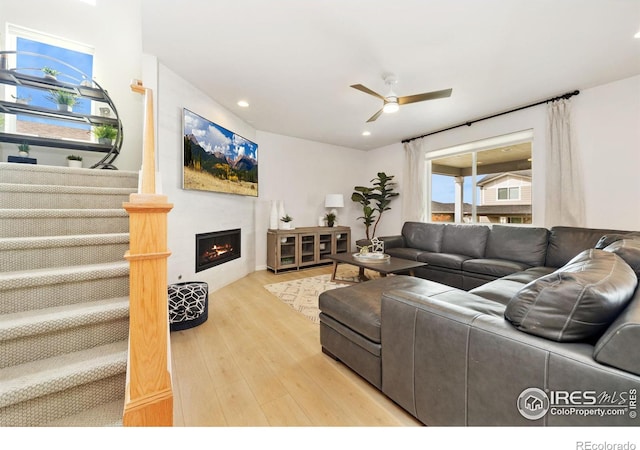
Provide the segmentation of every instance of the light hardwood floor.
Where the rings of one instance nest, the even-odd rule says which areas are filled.
[[[209,295],[209,317],[205,323],[191,329],[171,333],[172,364],[174,397],[174,426],[420,426],[418,422],[372,386],[345,366],[322,353],[319,341],[319,327],[295,311],[264,289],[264,285],[293,279],[330,273],[330,266],[274,275],[268,271],[255,272]]]

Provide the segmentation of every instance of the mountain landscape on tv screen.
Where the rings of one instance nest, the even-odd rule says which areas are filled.
[[[202,190],[254,196],[258,196],[258,174],[257,145],[185,109],[185,119],[183,151],[183,161],[184,171],[183,188],[188,189]]]

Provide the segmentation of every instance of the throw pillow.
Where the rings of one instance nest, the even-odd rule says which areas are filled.
[[[596,249],[604,249],[611,244],[617,241],[625,239],[635,239],[640,240],[640,233],[636,232],[630,232],[628,233],[617,233],[607,234],[601,237],[598,241],[595,246]]]
[[[505,312],[505,318],[521,331],[560,342],[584,341],[599,336],[618,315],[628,302],[633,294],[637,284],[636,274],[620,257],[613,253],[595,249],[588,249],[580,253],[563,267],[524,286],[508,303]]]
[[[622,239],[614,242],[603,249],[606,251],[614,253],[621,257],[634,271],[637,277],[640,277],[640,239]]]

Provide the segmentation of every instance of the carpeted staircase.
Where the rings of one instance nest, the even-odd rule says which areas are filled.
[[[129,269],[123,255],[129,247],[128,216],[121,206],[137,188],[137,173],[110,170],[72,169],[62,167],[0,163],[0,426],[122,426],[128,343]]]

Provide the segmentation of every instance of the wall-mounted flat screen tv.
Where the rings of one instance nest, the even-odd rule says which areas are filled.
[[[208,191],[258,197],[258,148],[257,144],[222,127],[207,119],[184,108],[183,113],[183,189]]]

